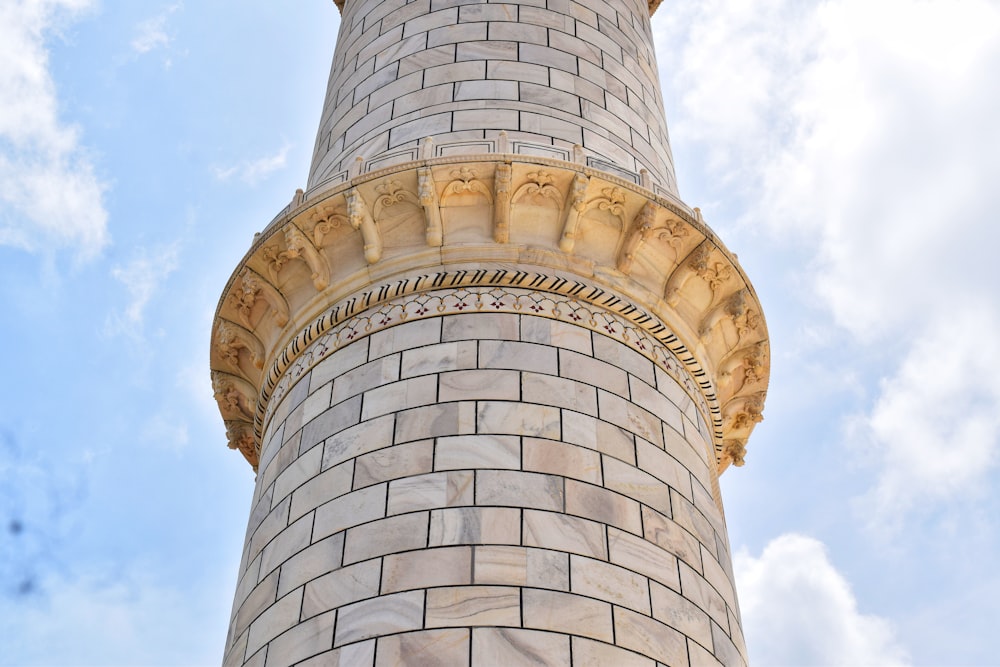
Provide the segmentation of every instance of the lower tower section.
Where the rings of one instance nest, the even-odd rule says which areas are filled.
[[[693,382],[677,359],[654,361],[636,349],[666,351],[650,337],[623,342],[629,322],[566,296],[507,286],[437,290],[414,294],[362,312],[314,342],[301,353],[308,361],[287,370],[287,385],[267,424],[227,664],[289,665],[314,656],[318,665],[670,665],[743,664],[744,656],[723,519],[712,495],[714,467],[708,427],[685,387]]]

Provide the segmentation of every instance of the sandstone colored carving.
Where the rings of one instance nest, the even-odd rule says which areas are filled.
[[[215,347],[221,357],[228,363],[230,368],[237,371],[241,371],[240,358],[240,350],[246,350],[254,367],[258,369],[263,368],[265,357],[264,349],[260,342],[253,334],[233,323],[223,320],[218,320],[215,331]]]
[[[419,188],[419,201],[424,210],[426,218],[426,237],[428,245],[434,247],[442,246],[443,240],[443,229],[437,192],[434,182],[432,170],[428,167],[423,167],[418,170]]]
[[[452,179],[445,188],[441,200],[443,205],[452,196],[468,193],[481,195],[487,202],[492,204],[493,198],[489,190],[479,178],[476,170],[468,166],[464,166],[451,172]]]
[[[251,321],[251,314],[259,298],[263,298],[272,310],[274,320],[278,327],[282,327],[288,322],[289,316],[288,306],[281,294],[269,283],[246,266],[240,274],[238,286],[230,293],[230,300],[236,308],[242,324],[248,329],[252,329],[254,325]]]
[[[348,207],[348,218],[351,225],[354,229],[360,231],[363,239],[365,258],[370,265],[378,262],[382,254],[382,241],[380,233],[364,199],[356,189],[347,190],[346,196]]]
[[[586,208],[586,195],[590,180],[584,173],[577,173],[574,178],[565,208],[566,214],[560,241],[560,248],[563,252],[572,253],[579,234],[578,230],[580,218]]]
[[[317,248],[321,248],[327,245],[327,240],[332,236],[334,231],[339,229],[348,222],[346,215],[339,212],[331,205],[320,206],[309,215],[312,223],[310,234],[312,241]]]
[[[655,202],[647,202],[633,221],[629,235],[626,239],[619,256],[618,263],[618,269],[624,273],[629,273],[638,251],[653,235],[657,208]]]
[[[494,240],[498,243],[508,243],[510,233],[510,215],[512,166],[508,163],[497,164],[495,179],[495,201]]]

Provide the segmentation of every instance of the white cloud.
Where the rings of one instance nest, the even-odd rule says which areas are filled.
[[[855,435],[873,448],[882,465],[877,486],[861,503],[877,525],[897,526],[903,511],[933,501],[947,500],[975,493],[988,481],[987,473],[996,467],[1000,452],[1000,347],[993,341],[1000,328],[996,309],[986,304],[971,308],[954,319],[935,321],[912,345],[895,375],[883,381],[881,395],[870,414],[860,418]]]
[[[675,134],[693,134],[709,156],[709,167],[740,190],[748,210],[744,220],[782,239],[794,238],[811,252],[797,272],[814,286],[817,300],[855,343],[877,349],[894,369],[881,384],[870,413],[859,418],[860,436],[872,445],[881,470],[872,497],[885,516],[913,506],[916,488],[931,481],[935,461],[956,475],[953,482],[936,483],[924,500],[942,501],[977,487],[997,464],[996,416],[999,412],[1000,342],[993,332],[1000,321],[1000,275],[994,269],[994,250],[1000,243],[1000,227],[995,222],[1000,196],[995,180],[1000,168],[1000,92],[995,83],[1000,66],[1000,5],[990,1],[830,0],[826,2],[690,0],[679,4],[677,17],[660,29],[667,55],[664,72],[673,74],[676,82],[664,88],[685,91]]]
[[[129,303],[123,311],[114,313],[107,319],[106,332],[111,335],[122,334],[134,339],[141,339],[144,325],[145,309],[162,282],[178,267],[178,247],[176,243],[169,246],[157,248],[151,251],[141,247],[129,262],[123,266],[115,266],[110,274],[124,286],[129,295]]]
[[[92,162],[80,143],[78,130],[59,119],[57,91],[50,72],[45,39],[61,21],[69,20],[95,5],[91,0],[8,0],[0,4],[0,114],[0,244],[32,251],[49,251],[61,247],[73,247],[81,260],[95,256],[108,241],[107,216],[103,201],[105,186],[96,175]]]
[[[785,0],[687,0],[674,3],[665,11],[658,13],[655,25],[661,74],[675,80],[663,90],[681,97],[682,116],[668,118],[674,135],[702,143],[707,150],[709,166],[737,185],[751,186],[746,177],[754,178],[760,160],[779,143],[773,116],[795,89],[790,69],[807,57],[814,30],[797,15],[808,12],[809,5]]]
[[[810,666],[814,665],[851,666],[899,665],[908,663],[907,651],[897,643],[892,626],[880,617],[861,613],[849,583],[829,561],[824,545],[817,540],[797,534],[785,534],[771,541],[758,559],[741,550],[735,554],[734,566],[751,663],[757,666]]]
[[[170,16],[183,7],[182,3],[176,3],[169,6],[158,14],[141,22],[136,26],[135,35],[131,43],[133,50],[139,54],[144,54],[159,48],[167,47],[172,40],[168,32],[167,27]]]
[[[255,185],[262,181],[275,172],[285,167],[291,145],[286,144],[274,154],[251,160],[245,160],[233,166],[213,169],[217,180],[226,181],[236,178],[250,185]]]

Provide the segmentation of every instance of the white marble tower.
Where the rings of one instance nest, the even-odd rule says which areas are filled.
[[[761,417],[769,367],[768,336],[756,295],[734,256],[677,193],[648,18],[656,6],[630,0],[346,0],[308,185],[259,235],[227,284],[216,315],[211,348],[212,379],[231,447],[239,449],[258,473],[224,662],[228,665],[477,665],[744,665],[746,661],[717,475],[742,462],[747,438]]]

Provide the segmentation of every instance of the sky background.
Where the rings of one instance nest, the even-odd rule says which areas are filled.
[[[722,481],[746,635],[753,665],[987,665],[1000,663],[995,637],[1000,610],[1000,487],[994,482],[1000,451],[1000,220],[1000,2],[984,0],[681,0],[664,2],[653,22],[680,191],[739,256],[763,303],[771,336],[773,374],[764,417],[750,442],[746,468],[728,470]],[[328,1],[1,0],[0,9],[0,334],[4,382],[0,387],[0,664],[212,665],[221,658],[254,478],[242,457],[228,449],[209,383],[208,340],[217,298],[252,239],[305,183],[338,23],[336,8]]]

